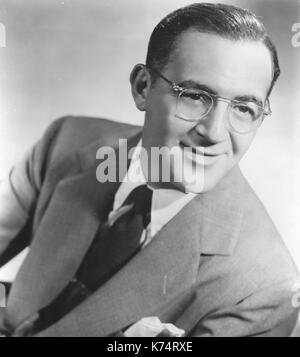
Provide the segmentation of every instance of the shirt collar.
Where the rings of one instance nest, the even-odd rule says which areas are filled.
[[[189,202],[197,195],[193,193],[185,193],[175,189],[154,189],[149,186],[148,187],[153,190],[153,194],[151,212],[151,236],[153,236],[170,220]],[[147,184],[147,181],[143,173],[140,156],[142,145],[142,139],[140,139],[132,154],[130,166],[115,196],[113,208],[113,211],[117,210],[121,206],[132,190],[141,185]]]
[[[144,175],[142,170],[140,156],[142,144],[142,139],[140,139],[137,145],[134,149],[129,168],[126,174],[123,179],[121,184],[115,196],[113,210],[117,210],[123,203],[128,196],[136,187],[147,184],[146,179]]]

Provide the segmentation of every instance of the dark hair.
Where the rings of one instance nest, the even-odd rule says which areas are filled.
[[[200,3],[197,3],[181,8],[169,14],[154,28],[149,41],[146,62],[146,66],[161,70],[167,65],[179,35],[185,31],[190,29],[194,29],[200,32],[216,34],[228,39],[239,41],[245,40],[261,42],[270,50],[273,63],[273,76],[270,88],[268,94],[269,95],[280,73],[278,57],[276,49],[272,41],[268,35],[264,26],[260,20],[254,14],[248,10],[224,4]],[[151,71],[151,76],[154,84],[156,79],[155,71]]]

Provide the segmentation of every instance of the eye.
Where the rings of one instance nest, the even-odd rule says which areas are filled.
[[[237,109],[242,113],[252,113],[252,110],[248,107],[245,105],[241,105],[237,106]]]
[[[198,105],[201,104],[209,105],[211,103],[211,99],[210,96],[203,92],[198,91],[194,90],[186,89],[181,94],[181,99]]]
[[[248,104],[244,103],[237,103],[233,105],[233,107],[234,113],[239,117],[243,119],[248,119],[255,120],[257,116],[258,112],[258,109],[257,109],[255,104],[253,103]]]

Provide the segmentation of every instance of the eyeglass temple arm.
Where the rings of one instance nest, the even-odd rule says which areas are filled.
[[[269,98],[266,99],[266,104],[264,108],[264,113],[263,111],[264,115],[270,116],[271,114],[272,116],[272,112],[270,104]],[[267,112],[265,108],[267,107]]]
[[[170,85],[172,86],[173,90],[178,92],[183,91],[183,88],[174,82],[171,81],[163,75],[156,69],[151,67],[146,66],[147,69],[156,73],[156,74]]]

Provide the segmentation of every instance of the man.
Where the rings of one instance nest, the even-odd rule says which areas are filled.
[[[249,147],[264,117],[270,113],[269,95],[280,72],[276,50],[260,21],[250,12],[232,6],[201,3],[179,9],[162,20],[153,31],[149,44],[146,65],[135,65],[130,77],[133,98],[138,109],[145,112],[145,122],[143,128],[102,120],[68,117],[55,121],[26,158],[11,171],[9,182],[2,184],[0,227],[1,264],[5,263],[26,246],[30,244],[30,250],[12,286],[0,326],[3,334],[13,336],[137,336],[141,335],[232,336],[289,336],[297,318],[297,312],[292,303],[292,289],[298,274],[288,252],[264,208],[240,172],[238,163]],[[112,162],[117,169],[112,180],[103,181],[104,175],[110,176],[111,164],[94,159],[104,159],[103,148],[117,154]],[[169,179],[164,179],[164,169],[153,153],[153,148],[165,150],[165,156],[169,161]],[[118,139],[128,139],[125,146],[131,160],[124,160],[124,146]],[[126,169],[119,182],[120,167],[125,163]],[[180,153],[176,160],[172,160],[173,152]]]

